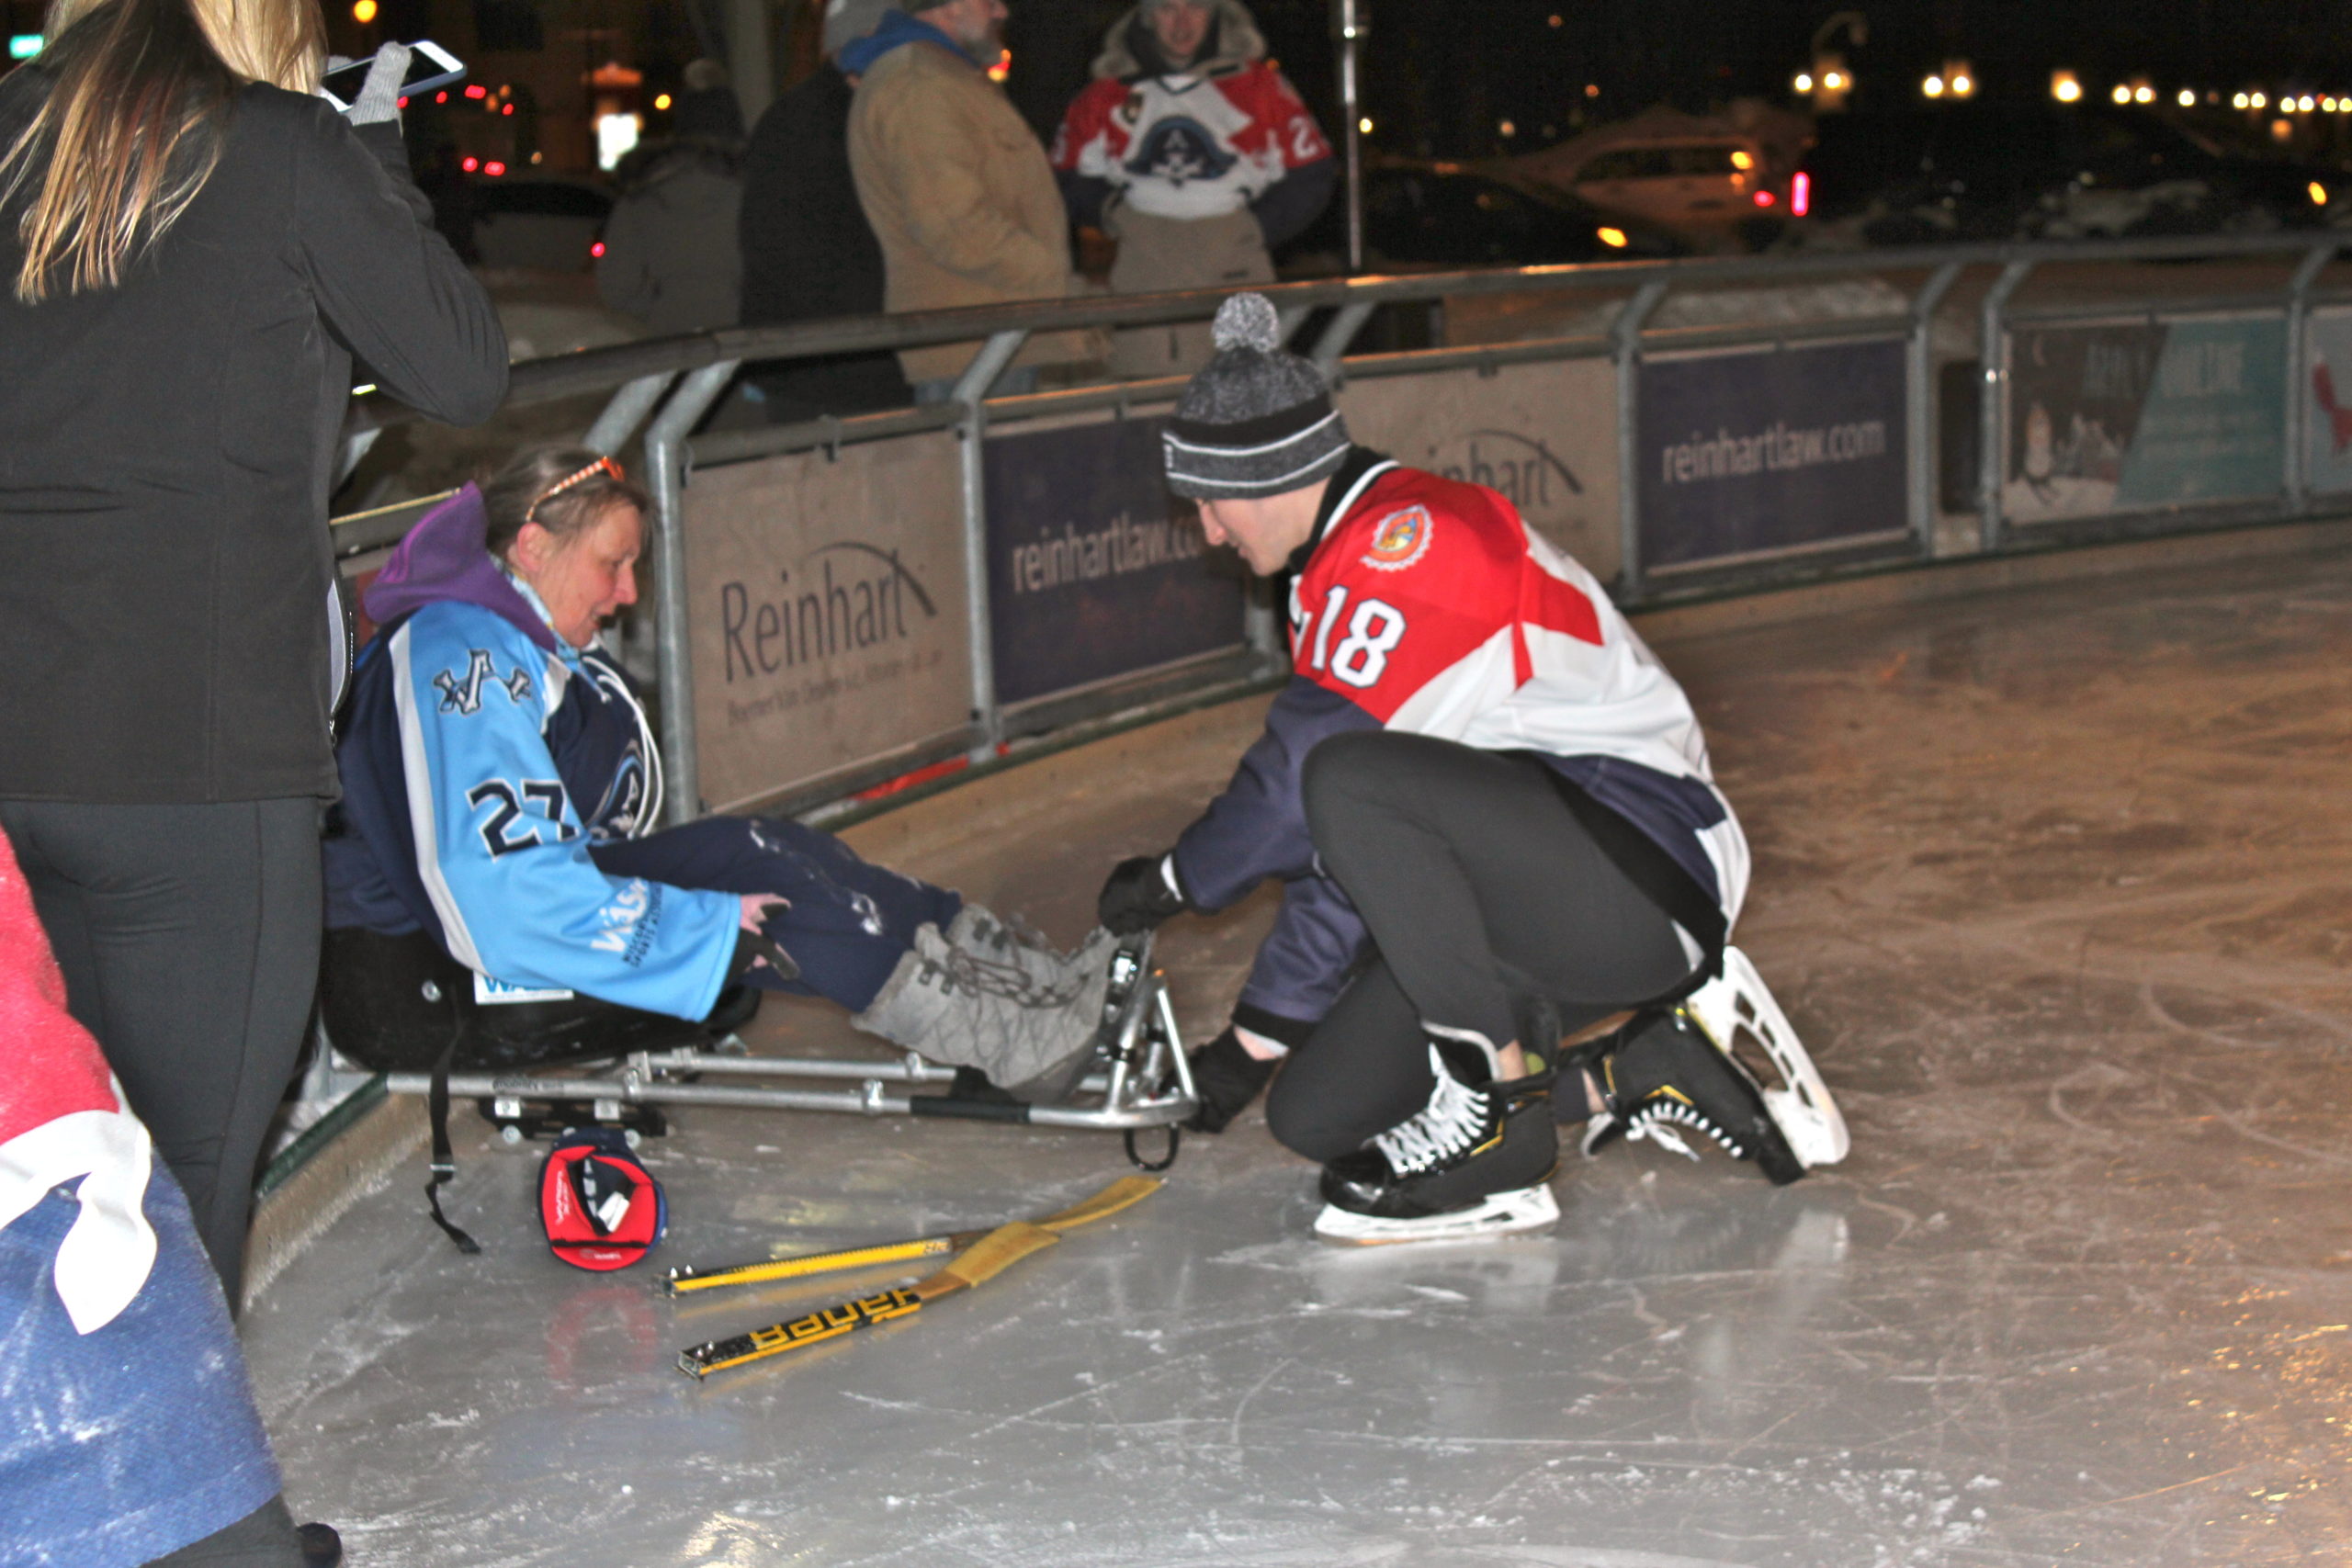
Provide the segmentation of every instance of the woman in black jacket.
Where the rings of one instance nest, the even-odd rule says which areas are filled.
[[[325,513],[337,434],[355,372],[432,417],[465,424],[486,419],[505,393],[505,339],[487,297],[435,232],[408,175],[394,103],[406,51],[388,48],[348,120],[316,95],[324,27],[312,0],[59,0],[44,52],[0,83],[0,810],[65,974],[72,1013],[93,1032],[183,1190],[232,1303],[237,1302],[252,1178],[267,1122],[293,1071],[314,985],[321,919],[318,811],[336,791],[329,713],[345,657]]]

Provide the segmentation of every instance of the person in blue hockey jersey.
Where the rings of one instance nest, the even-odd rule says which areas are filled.
[[[1090,1058],[1114,940],[1099,930],[1069,955],[1023,935],[955,893],[865,863],[836,838],[785,818],[719,816],[654,832],[662,788],[658,751],[628,674],[598,646],[602,626],[633,601],[646,499],[612,459],[578,447],[530,452],[425,513],[395,550],[363,600],[381,629],[362,652],[337,757],[345,795],[325,845],[330,998],[337,967],[382,961],[388,940],[425,932],[444,953],[487,980],[518,991],[576,994],[641,1012],[700,1021],[734,983],[828,998],[853,1011],[855,1024],[942,1064],[972,1067],[1023,1099],[1060,1097]]]

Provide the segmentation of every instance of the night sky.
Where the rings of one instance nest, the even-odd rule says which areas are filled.
[[[1617,119],[1660,100],[1695,110],[1749,94],[1785,102],[1815,28],[1841,6],[1785,0],[1362,0],[1373,27],[1365,62],[1366,111],[1375,121],[1374,146],[1396,153],[1472,157],[1507,149],[1496,128],[1512,119],[1522,149],[1567,132],[1587,83],[1602,90],[1581,106],[1596,119]],[[2041,96],[2052,67],[2072,66],[2093,91],[2145,72],[2160,89],[2299,85],[2313,92],[2352,91],[2352,0],[1911,0],[1911,4],[1860,6],[1871,24],[1870,45],[1849,53],[1864,103],[1917,103],[1919,78],[1951,56],[1969,59],[1987,96]],[[1078,84],[1104,26],[1125,8],[1120,0],[1012,0],[1015,91],[1034,120],[1048,127]],[[1327,117],[1334,94],[1329,0],[1256,0],[1252,6],[1289,75]]]

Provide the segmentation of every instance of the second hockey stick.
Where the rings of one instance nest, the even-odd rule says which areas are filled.
[[[673,1295],[731,1286],[770,1282],[884,1264],[910,1261],[956,1253],[996,1233],[985,1228],[701,1270],[686,1266],[673,1268],[665,1277],[666,1287]],[[1127,1175],[1079,1203],[1029,1223],[1055,1234],[1109,1217],[1148,1197],[1164,1184],[1157,1179]]]

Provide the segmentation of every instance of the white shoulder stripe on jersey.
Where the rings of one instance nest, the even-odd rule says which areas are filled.
[[[431,768],[416,711],[411,658],[410,624],[394,632],[388,650],[393,661],[393,690],[412,831],[419,874],[443,929],[446,944],[453,958],[480,973],[482,969],[478,951],[440,868]]]

